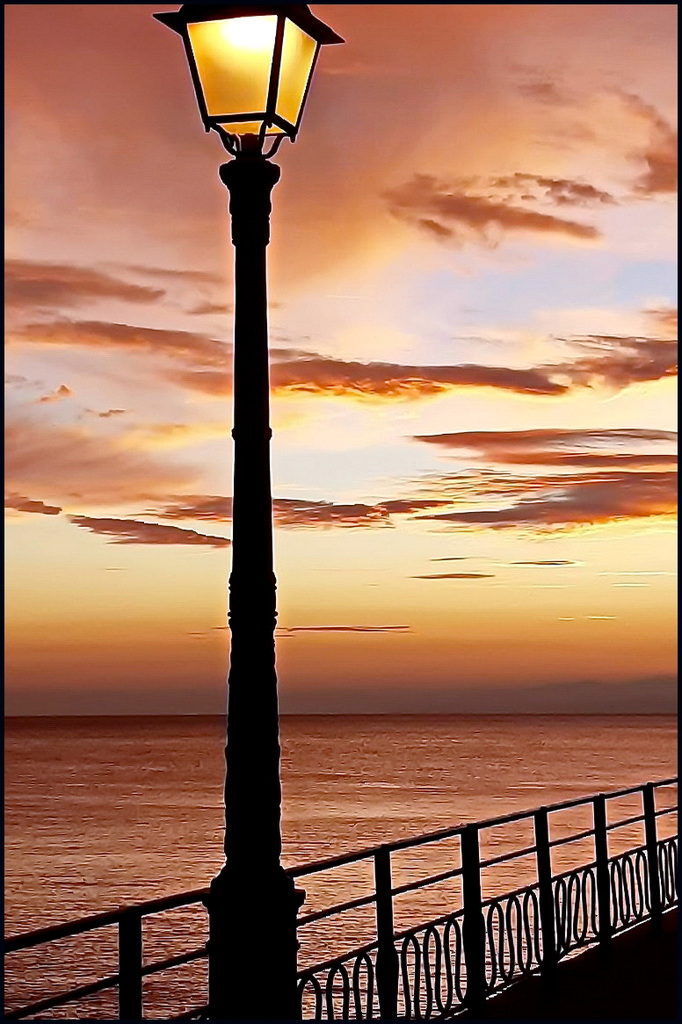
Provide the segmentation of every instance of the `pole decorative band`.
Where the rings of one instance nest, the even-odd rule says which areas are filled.
[[[230,209],[232,228],[232,242],[234,246],[250,245],[256,247],[266,247],[270,240],[271,191],[280,178],[280,168],[261,155],[239,157],[222,165],[219,172],[221,180],[230,193]]]

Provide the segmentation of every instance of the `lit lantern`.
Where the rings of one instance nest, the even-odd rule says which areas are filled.
[[[293,140],[297,135],[320,45],[342,43],[343,39],[313,15],[307,5],[219,5],[185,4],[178,11],[153,15],[156,19],[180,34],[183,39],[201,115],[206,130],[214,129],[232,136],[287,136]]]

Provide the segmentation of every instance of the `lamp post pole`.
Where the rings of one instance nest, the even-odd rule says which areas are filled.
[[[311,12],[307,4],[266,5],[183,4],[179,10],[155,14],[154,18],[181,36],[204,128],[216,131],[233,159],[221,167],[219,176],[229,191],[235,261],[234,395],[234,465],[229,623],[231,634],[226,757],[224,866],[212,883],[206,901],[209,917],[209,1019],[298,1019],[296,915],[304,895],[281,866],[281,806],[279,724],[275,662],[276,584],[273,569],[273,530],[271,493],[266,258],[272,190],[281,172],[269,159],[284,138],[296,139],[320,47],[344,40]],[[262,152],[266,137],[273,141],[270,150]]]
[[[220,176],[229,191],[235,261],[234,394],[234,458],[232,571],[230,577],[229,622],[231,632],[225,786],[225,866],[211,884],[209,899],[209,1019],[300,1019],[296,986],[296,914],[304,896],[281,867],[281,802],[278,703],[275,663],[276,583],[273,568],[273,533],[270,464],[269,381],[267,321],[266,251],[269,240],[270,195],[281,171],[261,154],[257,138],[245,136],[240,154],[220,168]]]

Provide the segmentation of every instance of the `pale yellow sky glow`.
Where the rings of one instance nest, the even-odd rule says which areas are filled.
[[[677,342],[675,5],[317,5],[312,9],[348,41],[322,54],[298,141],[279,149],[270,260],[273,481],[279,609],[278,667],[284,711],[672,710],[675,672],[676,346]],[[217,139],[202,132],[180,45],[150,17],[165,5],[7,5],[6,707],[9,714],[221,712],[225,701],[227,577],[230,565],[232,262],[226,197],[216,174],[225,156]]]

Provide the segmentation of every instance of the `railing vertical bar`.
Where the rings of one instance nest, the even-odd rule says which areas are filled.
[[[463,904],[463,942],[467,981],[466,986],[466,1007],[474,1017],[483,1018],[487,985],[485,965],[486,944],[485,935],[485,925],[482,909],[482,897],[479,840],[479,830],[477,824],[470,824],[463,829],[461,835],[462,884]]]
[[[143,1001],[142,978],[143,953],[142,944],[142,914],[138,911],[132,909],[124,912],[119,921],[118,935],[119,941],[119,1019],[132,1021],[143,1020]]]
[[[549,831],[548,812],[546,807],[541,807],[534,813],[534,828],[536,852],[537,875],[538,879],[542,949],[541,970],[543,975],[547,977],[553,976],[557,960],[557,947],[555,927],[554,902],[552,881],[551,852],[549,841]]]
[[[379,847],[374,854],[374,868],[376,899],[375,903],[377,936],[378,944],[376,962],[376,982],[381,1020],[397,1019],[397,1014],[399,979],[399,959],[395,946],[391,862],[390,848]]]
[[[597,899],[599,921],[598,932],[598,938],[601,943],[608,943],[612,937],[613,926],[611,908],[611,882],[608,858],[608,833],[606,827],[606,800],[604,794],[598,794],[593,799],[594,844],[595,848]]]
[[[654,928],[660,929],[662,909],[661,889],[659,873],[658,844],[654,788],[653,783],[649,782],[642,787],[642,796],[644,816],[645,840],[647,854],[650,904],[650,910]]]

